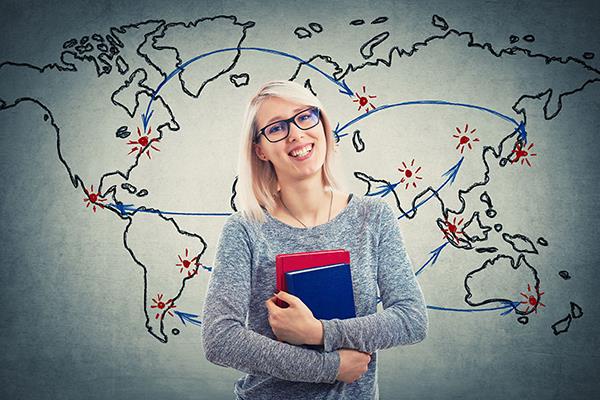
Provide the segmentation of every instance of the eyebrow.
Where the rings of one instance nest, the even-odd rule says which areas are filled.
[[[280,116],[276,116],[267,121],[265,125],[268,125],[273,122],[286,119]],[[310,108],[310,106],[304,106],[297,108],[294,110],[292,111],[295,113],[305,109]]]

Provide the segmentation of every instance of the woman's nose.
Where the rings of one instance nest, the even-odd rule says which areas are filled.
[[[289,125],[289,130],[288,141],[297,140],[304,136],[303,130],[299,129],[295,124],[291,123]]]

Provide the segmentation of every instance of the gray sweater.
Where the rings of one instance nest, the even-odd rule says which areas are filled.
[[[292,227],[273,217],[264,209],[267,221],[262,224],[248,220],[238,211],[226,219],[219,241],[202,312],[202,341],[206,358],[214,364],[234,368],[247,374],[234,383],[235,398],[244,400],[265,399],[378,399],[377,370],[377,350],[420,342],[425,338],[428,327],[428,318],[424,298],[403,243],[397,218],[392,208],[381,198],[351,196],[348,205],[328,223],[308,228]],[[357,318],[321,320],[324,328],[324,345],[322,350],[277,341],[268,322],[268,313],[265,303],[276,291],[275,256],[279,254],[341,248],[349,251]],[[340,361],[337,350],[343,347],[373,353],[368,370],[360,379],[349,384],[336,380]],[[384,311],[377,313],[378,287]]]

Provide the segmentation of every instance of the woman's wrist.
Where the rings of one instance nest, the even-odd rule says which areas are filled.
[[[314,322],[310,330],[310,333],[306,344],[313,345],[323,345],[324,341],[324,329],[323,325],[320,320],[314,318]]]

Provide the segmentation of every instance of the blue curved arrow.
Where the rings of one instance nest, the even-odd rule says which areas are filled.
[[[436,189],[432,191],[431,195],[424,199],[414,206],[409,210],[405,211],[398,219],[402,219],[410,212],[414,211],[432,198],[448,184],[452,184],[454,181],[459,171],[461,166],[464,159],[464,156],[459,159],[460,160],[441,176],[447,176],[447,179]],[[381,191],[376,193],[369,195],[373,195],[381,193]],[[387,194],[385,192],[384,196]]]
[[[499,310],[506,310],[499,315],[503,316],[513,311],[521,303],[517,301],[515,302],[500,302],[505,305],[491,308],[465,309],[444,307],[429,305],[425,306],[429,309],[443,311],[458,312],[483,312]],[[377,303],[381,303],[381,297],[377,295]]]
[[[156,209],[144,209],[136,207],[132,204],[124,204],[120,202],[116,204],[110,203],[106,206],[116,208],[122,216],[131,215],[136,212],[161,214],[166,215],[175,215],[198,216],[229,216],[233,213],[216,213],[194,212],[186,212],[164,211]]]
[[[150,101],[145,112],[142,115],[142,121],[145,132],[153,111],[150,111],[151,106],[158,93],[167,82],[179,73],[183,71],[187,66],[196,61],[214,54],[231,51],[238,51],[242,50],[247,51],[256,51],[274,54],[286,57],[291,58],[304,64],[313,69],[324,76],[333,83],[340,87],[339,92],[349,96],[353,96],[353,92],[344,80],[340,81],[303,59],[294,55],[281,51],[272,49],[257,47],[233,47],[229,48],[224,48],[205,53],[192,58],[179,66],[175,69],[161,82],[153,93]]]
[[[519,139],[525,143],[527,143],[527,135],[523,121],[518,122],[509,116],[503,114],[491,109],[485,107],[464,103],[451,102],[442,100],[418,100],[414,101],[410,101],[385,105],[380,106],[372,110],[353,119],[339,128],[339,122],[334,130],[335,138],[340,138],[349,134],[344,134],[340,135],[339,132],[343,131],[351,125],[363,119],[368,117],[372,114],[391,108],[402,106],[419,105],[436,105],[455,106],[475,109],[489,113],[515,125],[517,130],[519,131]]]
[[[445,243],[436,248],[436,249],[432,250],[429,254],[431,254],[430,258],[423,264],[415,274],[415,276],[418,276],[425,267],[431,263],[431,266],[435,264],[441,252],[449,243],[450,242],[445,242]]]
[[[457,312],[482,312],[498,310],[509,309],[499,315],[503,315],[502,316],[507,314],[513,311],[521,302],[501,302],[505,304],[502,306],[490,308],[465,309],[444,307],[428,305],[427,306],[428,309]]]
[[[187,313],[180,311],[172,310],[180,319],[184,325],[186,325],[186,321],[191,323],[192,324],[199,326],[201,325],[201,321],[194,319],[198,317],[198,315],[194,314]]]

